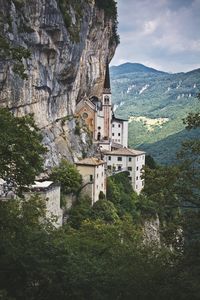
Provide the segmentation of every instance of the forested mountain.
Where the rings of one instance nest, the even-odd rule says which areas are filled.
[[[181,133],[184,129],[184,125],[182,119],[186,116],[189,111],[194,111],[198,109],[199,103],[196,96],[200,89],[200,69],[185,73],[180,73],[172,74],[159,71],[140,64],[136,64],[126,63],[126,64],[111,67],[111,75],[113,99],[117,115],[124,118],[129,118],[129,145],[133,147],[138,147],[147,150],[160,163],[170,163],[175,160],[175,153],[182,140],[187,138],[187,132]],[[168,149],[168,154],[164,153],[160,146],[161,144]],[[178,143],[171,143],[171,134]],[[178,142],[175,135],[178,134]]]

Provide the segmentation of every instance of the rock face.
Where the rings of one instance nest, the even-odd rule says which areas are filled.
[[[159,218],[157,215],[153,218],[152,218],[145,220],[143,228],[144,240],[145,243],[148,244],[160,245],[160,223]]]
[[[18,116],[34,112],[36,123],[42,131],[44,138],[44,143],[49,150],[46,160],[46,168],[58,163],[61,157],[73,160],[91,150],[88,140],[87,129],[83,127],[75,136],[74,132],[77,126],[81,127],[81,122],[73,117],[76,104],[84,95],[89,97],[93,95],[100,96],[103,85],[106,61],[110,61],[115,51],[116,43],[113,39],[113,20],[105,16],[105,11],[97,8],[94,0],[80,0],[78,6],[81,11],[78,15],[74,5],[68,5],[67,12],[70,17],[71,26],[67,26],[62,9],[59,5],[60,0],[0,0],[3,24],[1,24],[1,33],[14,47],[21,46],[30,51],[30,57],[22,60],[28,80],[24,80],[18,75],[13,72],[13,59],[0,59],[0,106],[8,106]]]

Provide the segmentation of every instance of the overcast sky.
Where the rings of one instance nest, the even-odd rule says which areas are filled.
[[[110,65],[118,65],[127,62],[137,62],[163,71],[174,72],[189,71],[193,69],[200,68],[200,0],[117,0],[118,5],[120,44]]]

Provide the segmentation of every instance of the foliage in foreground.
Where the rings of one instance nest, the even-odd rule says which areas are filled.
[[[129,220],[119,221],[114,224],[108,224],[101,221],[88,221],[83,223],[79,230],[72,229],[68,226],[59,230],[53,229],[48,222],[38,223],[39,218],[44,218],[44,209],[39,199],[36,198],[24,203],[22,207],[16,201],[0,202],[0,235],[1,239],[0,248],[0,295],[5,295],[12,300],[25,299],[74,299],[132,299],[133,295],[138,299],[159,299],[160,294],[164,300],[167,292],[172,293],[170,289],[172,284],[172,260],[176,265],[176,257],[165,249],[158,249],[144,245],[136,228]]]
[[[4,299],[21,300],[45,300],[56,299],[60,300],[67,299],[71,300],[88,299],[94,300],[119,299],[187,299],[198,299],[199,295],[198,274],[198,268],[195,264],[199,258],[199,253],[190,253],[184,257],[176,252],[172,252],[163,247],[158,247],[144,244],[140,232],[128,218],[110,224],[100,220],[94,221],[90,220],[83,222],[79,229],[73,229],[68,225],[60,229],[54,229],[45,218],[44,204],[36,197],[27,202],[23,202],[19,205],[18,201],[0,202],[0,236],[1,240],[0,247],[0,294]],[[42,217],[43,222],[39,221]]]

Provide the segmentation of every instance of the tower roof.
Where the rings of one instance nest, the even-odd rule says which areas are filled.
[[[104,90],[110,90],[110,78],[109,69],[109,65],[107,61],[106,66],[106,70],[104,84]]]

